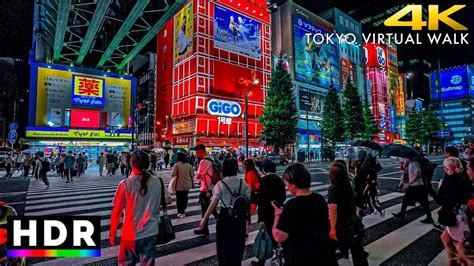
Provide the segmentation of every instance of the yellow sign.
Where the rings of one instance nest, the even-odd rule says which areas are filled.
[[[193,37],[194,33],[193,22],[193,3],[191,0],[174,18],[174,61],[179,61],[184,58],[193,51]]]
[[[110,133],[103,130],[95,130],[69,129],[65,131],[54,131],[30,130],[26,130],[26,138],[42,138],[65,139],[96,139],[103,140],[101,139],[114,140],[132,140],[132,133],[122,133],[118,134],[114,133],[113,137]]]
[[[80,76],[74,75],[74,95],[101,98],[103,97],[104,80],[102,79],[92,78],[84,76]]]
[[[110,115],[118,113],[120,121],[115,121],[114,125],[118,124],[127,125],[127,120],[131,113],[132,81],[128,76],[121,78],[88,74],[75,71],[71,71],[59,69],[59,66],[52,65],[46,66],[39,65],[36,70],[31,72],[34,76],[37,72],[36,85],[36,104],[35,108],[36,112],[34,126],[43,127],[48,126],[48,122],[58,122],[57,126],[67,126],[66,121],[66,115],[68,110],[82,106],[87,109],[90,107],[99,108]],[[83,86],[84,90],[81,90],[81,79],[88,79],[83,81]],[[96,88],[99,89],[97,93]]]

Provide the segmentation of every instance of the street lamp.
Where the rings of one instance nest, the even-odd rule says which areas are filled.
[[[248,98],[249,94],[253,87],[259,85],[260,82],[258,78],[256,78],[255,72],[254,72],[251,79],[247,79],[242,77],[240,77],[237,82],[245,87],[245,133],[246,153],[246,159],[250,158],[249,157],[249,142],[248,125],[249,127],[248,120]]]

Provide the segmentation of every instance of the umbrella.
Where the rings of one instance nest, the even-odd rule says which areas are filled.
[[[351,144],[354,146],[358,146],[370,148],[370,149],[378,151],[382,151],[383,149],[381,145],[373,141],[367,140],[358,140]]]
[[[373,152],[370,148],[359,146],[361,147],[350,147],[338,152],[337,156],[336,157],[337,160],[350,160],[348,161],[355,160],[364,160],[367,155],[367,154],[371,154]]]
[[[404,158],[408,158],[423,157],[423,154],[419,151],[413,148],[404,145],[398,144],[393,144],[386,147],[385,148],[383,152],[383,155],[387,156],[391,156]]]
[[[29,148],[30,149],[23,150],[22,153],[27,154],[33,154],[37,152],[37,149]]]
[[[166,151],[166,150],[162,148],[156,148],[152,149],[152,152],[159,153],[167,152]]]

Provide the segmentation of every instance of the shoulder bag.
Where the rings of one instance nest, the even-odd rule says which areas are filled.
[[[158,228],[157,245],[167,243],[174,239],[175,239],[175,233],[172,225],[171,220],[167,214],[165,198],[164,182],[160,177],[159,179],[161,183],[161,203],[163,210],[162,214],[159,219]]]
[[[175,165],[175,166],[177,169],[176,173],[177,171],[176,177],[172,177],[168,186],[168,191],[172,194],[176,194],[177,187],[179,174],[178,165]]]

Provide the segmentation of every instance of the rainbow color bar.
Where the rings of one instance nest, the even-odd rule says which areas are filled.
[[[69,250],[30,250],[26,249],[18,250],[13,250],[9,249],[7,252],[7,257],[101,257],[101,249],[87,250],[73,250],[75,249]]]

